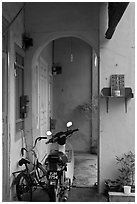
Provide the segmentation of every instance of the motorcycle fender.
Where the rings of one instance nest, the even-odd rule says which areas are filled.
[[[72,145],[69,143],[67,143],[66,146],[66,152],[68,155],[69,163],[68,161],[67,166],[66,177],[69,178],[70,178],[71,182],[71,186],[73,182],[74,170],[74,154]]]

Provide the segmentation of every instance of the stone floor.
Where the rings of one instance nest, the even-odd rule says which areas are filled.
[[[75,160],[74,167],[74,178],[73,186],[78,187],[90,187],[94,186],[94,185],[97,181],[97,155],[93,154],[85,153],[75,153],[74,156]]]
[[[75,153],[74,158],[75,158],[75,162],[74,175],[75,179],[73,183],[73,187],[71,189],[69,193],[69,198],[67,202],[107,202],[107,198],[102,195],[99,195],[94,185],[97,181],[97,155],[86,153]],[[38,189],[33,195],[33,202],[49,202],[49,198],[47,194],[44,190],[40,189]]]
[[[97,191],[97,189],[94,185],[97,181],[97,155],[85,153],[75,153],[75,164],[74,175],[75,179],[72,187],[70,191],[69,192],[69,198],[67,202],[107,202],[107,198],[102,195],[99,195]],[[33,192],[33,195],[32,202],[49,202],[49,197],[46,191],[39,187],[38,189]]]
[[[98,194],[96,189],[94,188],[77,187],[73,187],[70,191],[69,193],[69,197],[67,202],[107,202],[107,198],[105,196],[101,195]],[[33,197],[32,202],[49,202],[49,198],[47,193],[42,189],[38,189],[33,193]]]

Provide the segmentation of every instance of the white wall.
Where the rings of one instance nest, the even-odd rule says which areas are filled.
[[[87,31],[91,31],[95,32],[98,28],[98,3],[85,2],[77,2],[79,3],[73,2],[40,2],[42,3],[36,2],[32,2],[34,3],[27,3],[26,8],[26,28],[29,33],[34,32],[38,34],[42,32],[46,34],[53,32],[56,32],[60,30],[66,30],[70,31],[72,30]]]
[[[42,46],[46,45],[46,42],[66,35],[69,36],[76,36],[74,35],[81,37],[90,43],[91,43],[95,50],[98,51],[98,36],[99,14],[99,7],[98,3],[94,3],[88,2],[85,3],[81,2],[75,3],[77,2],[42,2],[38,3],[35,2],[31,3],[27,3],[25,9],[26,19],[27,19],[25,24],[26,30],[34,40],[34,42],[33,51]]]
[[[127,109],[127,113],[125,113],[125,104],[124,99],[110,99],[109,101],[108,114],[106,111],[106,104],[105,99],[100,99],[100,176],[101,186],[103,186],[104,180],[108,178],[112,179],[116,178],[118,173],[117,168],[115,156],[120,156],[124,153],[126,153],[130,150],[134,152],[135,148],[135,98],[128,100]],[[110,87],[110,75],[115,74],[125,74],[125,87],[131,87],[134,94],[135,90],[135,73],[134,54],[135,50],[134,49],[135,45],[134,38],[134,27],[135,29],[134,20],[134,3],[130,3],[116,29],[112,39],[108,40],[102,37],[106,30],[106,22],[103,22],[102,19],[107,21],[107,4],[102,5],[102,10],[100,17],[102,25],[100,28],[100,90],[105,87]]]

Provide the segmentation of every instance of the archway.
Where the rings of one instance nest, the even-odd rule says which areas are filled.
[[[59,34],[53,37],[53,35],[48,38],[47,39],[43,45],[39,46],[35,53],[34,52],[32,63],[32,70],[33,68],[32,76],[33,74],[32,78],[37,80],[36,77],[35,73],[38,71],[38,67],[37,62],[38,64],[38,59],[41,55],[41,54],[45,48],[46,47],[51,43],[52,43],[53,40],[56,41],[59,39],[64,38],[76,38],[81,40],[87,44],[88,44],[88,46],[92,47],[88,40],[85,40],[85,38],[78,35],[71,35],[67,33],[68,34],[63,35]],[[94,79],[94,84],[92,80],[92,91],[91,98],[94,95],[98,96],[98,70],[97,57],[96,53],[93,48],[92,51],[92,55],[91,59],[92,63],[92,79]],[[96,118],[92,123],[92,136],[96,134],[97,136],[99,135],[98,128],[98,112],[97,110],[96,114],[91,114],[93,115],[91,116]],[[33,90],[33,89],[35,85],[35,81],[32,86],[32,92],[35,96],[36,99],[36,94]],[[45,62],[45,65],[44,62],[41,61],[40,63],[43,63],[44,66],[47,66]],[[47,85],[48,87],[49,82],[47,79]],[[97,145],[98,143],[98,137],[97,139]],[[47,128],[49,125],[50,124],[47,124]],[[35,113],[35,110],[32,112]],[[33,108],[36,106],[32,106]],[[38,115],[37,112],[36,115]],[[47,92],[48,94],[48,89]],[[42,134],[41,132],[40,134]],[[51,75],[51,72],[50,73]],[[63,89],[62,90],[63,92]],[[97,102],[98,104],[98,101]],[[92,141],[93,143],[93,140]]]

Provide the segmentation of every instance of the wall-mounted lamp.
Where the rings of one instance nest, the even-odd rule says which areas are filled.
[[[95,56],[94,60],[95,68],[97,65],[97,56]]]
[[[28,48],[31,47],[33,46],[33,39],[28,36],[28,35],[24,33],[22,36],[22,47],[26,50],[30,49]]]

